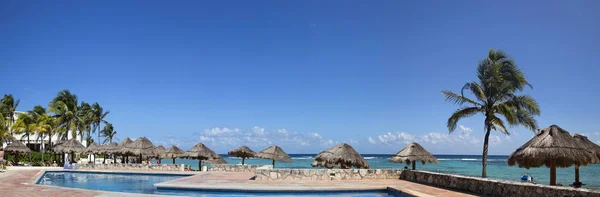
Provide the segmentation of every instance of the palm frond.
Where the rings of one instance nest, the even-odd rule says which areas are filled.
[[[465,84],[461,90],[461,96],[464,96],[464,91],[465,89],[469,89],[474,96],[480,101],[484,103],[486,102],[486,97],[484,91],[478,83],[473,81],[474,82],[469,82]]]
[[[456,128],[457,124],[460,119],[472,116],[479,112],[482,112],[482,108],[478,107],[466,107],[456,110],[448,120],[447,122],[447,126],[449,130],[449,132],[453,132]]]
[[[481,106],[482,104],[476,102],[468,98],[446,90],[441,92],[447,102],[452,102],[455,104],[462,105],[466,103],[473,104],[471,105],[477,106]]]
[[[507,130],[503,121],[499,118],[495,116],[491,117],[491,122],[494,129],[494,130],[498,130],[503,133],[507,135],[510,135],[509,131]]]
[[[537,123],[537,122],[533,117],[533,115],[528,112],[524,110],[517,110],[516,115],[517,122],[518,124],[523,126],[530,130],[534,131],[538,128]]]

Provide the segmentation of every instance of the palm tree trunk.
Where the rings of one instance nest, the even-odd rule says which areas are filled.
[[[488,152],[488,148],[489,138],[491,130],[491,127],[489,123],[488,122],[490,121],[486,121],[485,125],[486,131],[487,129],[484,140],[484,144],[482,156],[482,178],[486,178],[487,174],[486,173],[487,162]]]
[[[44,158],[45,146],[43,140],[44,136],[43,134],[39,136],[41,136],[41,149],[42,147],[41,155],[42,155],[41,159],[42,165],[44,162]]]
[[[29,162],[31,166],[33,162],[32,161],[32,152],[34,151],[30,151],[29,158]],[[30,137],[28,133],[27,138],[27,143],[29,149],[30,141]]]

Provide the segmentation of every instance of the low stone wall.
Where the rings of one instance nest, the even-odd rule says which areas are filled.
[[[116,164],[77,164],[77,168],[83,170],[113,170],[117,171],[122,170],[131,171],[129,170],[136,171],[184,171],[184,164],[124,164],[118,163]]]
[[[353,180],[376,179],[398,179],[402,170],[398,169],[274,169],[266,170],[258,169],[256,172],[256,180]]]
[[[272,165],[240,165],[220,164],[211,164],[209,169],[208,167],[208,171],[219,172],[254,172],[259,168],[263,168],[271,166]]]
[[[600,197],[600,191],[584,189],[577,189],[566,187],[551,186],[545,185],[496,180],[456,175],[438,173],[422,171],[407,171],[402,172],[400,175],[400,179],[428,185],[446,188],[474,193],[479,195],[492,196],[512,197],[529,196],[552,196],[585,197]]]

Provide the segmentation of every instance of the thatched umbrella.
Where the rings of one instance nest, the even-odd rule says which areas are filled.
[[[425,165],[426,162],[433,163],[439,163],[439,161],[419,144],[415,142],[412,143],[408,145],[396,154],[389,159],[390,162],[399,163],[406,163],[408,166],[412,161],[412,169],[415,170],[415,166],[416,161],[421,161],[422,165]]]
[[[16,159],[17,154],[18,155],[27,154],[27,153],[31,153],[31,150],[26,146],[24,144],[17,140],[14,140],[13,142],[7,145],[4,149],[5,152],[9,154],[14,154]]]
[[[184,157],[191,159],[198,159],[199,161],[198,166],[199,164],[199,170],[202,170],[201,166],[202,162],[202,160],[209,160],[214,159],[219,157],[216,153],[207,147],[202,143],[199,143],[183,154],[183,158]]]
[[[175,159],[183,156],[185,152],[176,146],[174,145],[168,149],[164,152],[164,156],[162,157],[168,158],[172,158],[173,162],[174,165],[175,163]]]
[[[133,142],[129,137],[126,137],[118,146],[117,151],[113,152],[113,153],[122,155],[122,163],[128,163],[128,157],[129,153],[127,149],[126,148],[127,145]]]
[[[139,155],[140,160],[140,164],[143,160],[142,156],[145,155],[149,156],[150,155],[156,155],[155,150],[155,146],[145,137],[140,137],[133,142],[126,145],[125,148],[126,152],[127,152],[133,155]]]
[[[550,185],[556,185],[556,167],[566,168],[572,165],[586,165],[590,163],[596,162],[597,159],[594,153],[582,146],[566,131],[555,125],[553,125],[548,128],[540,130],[539,133],[530,140],[511,154],[508,160],[508,165],[513,166],[516,162],[519,167],[525,168],[538,167],[544,165],[550,169]]]
[[[275,166],[275,161],[286,162],[293,162],[293,161],[290,156],[286,153],[278,146],[271,146],[261,151],[255,155],[257,158],[270,159],[272,160],[272,164],[274,168]]]
[[[573,136],[578,143],[587,149],[590,150],[595,153],[596,157],[600,159],[600,146],[596,144],[591,141],[585,136],[577,134]],[[582,184],[579,179],[580,178],[579,169],[580,165],[575,165],[575,182],[572,184],[577,187],[581,186]],[[596,163],[600,162],[599,161],[598,159],[595,163]]]
[[[243,146],[236,149],[232,150],[228,152],[228,155],[236,157],[241,157],[242,159],[242,165],[244,165],[245,158],[250,158],[255,157],[256,153],[248,147],[247,146]]]
[[[64,142],[60,145],[61,147],[61,149],[60,149],[62,153],[67,153],[71,154],[71,163],[73,163],[75,162],[74,157],[75,153],[84,153],[86,149],[76,138],[71,138],[71,139]]]
[[[164,154],[166,150],[162,145],[159,145],[159,146],[155,148],[155,153],[158,164],[161,164],[161,158],[165,157],[164,156]]]
[[[101,146],[100,149],[101,153],[104,154],[104,158],[103,163],[105,163],[106,158],[108,154],[112,154],[113,155],[118,152],[118,148],[119,144],[115,142],[109,143],[111,144]],[[114,159],[114,157],[112,158]],[[114,160],[112,161],[114,162]]]
[[[367,161],[351,146],[345,143],[341,143],[343,144],[338,144],[331,148],[321,152],[315,158],[315,160],[312,164],[313,167],[325,167],[330,169],[336,167],[343,169],[349,169],[353,167],[359,168],[363,168],[368,169],[369,165]]]
[[[97,143],[93,143],[89,145],[84,151],[84,153],[95,155],[96,154],[100,154],[101,152],[100,147],[101,149],[100,145],[96,144]],[[92,163],[96,163],[94,162],[96,161],[92,162]]]

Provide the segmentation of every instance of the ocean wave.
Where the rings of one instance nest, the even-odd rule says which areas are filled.
[[[378,159],[378,157],[364,157],[365,160]]]
[[[481,161],[481,159],[469,158],[440,158],[437,160],[444,161]],[[508,161],[505,159],[489,159],[486,161]]]
[[[290,157],[293,159],[300,159],[298,160],[303,159],[314,159],[314,157],[308,156],[302,156],[300,157]]]

